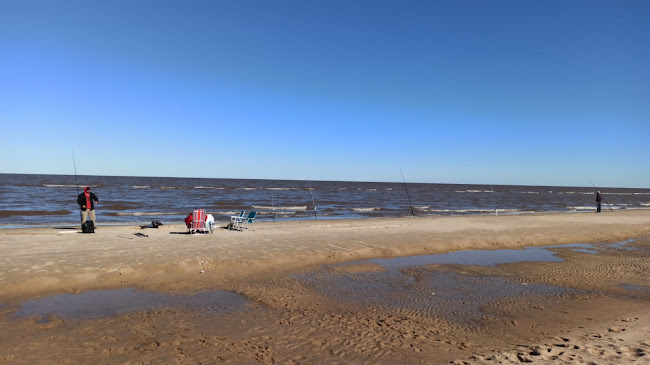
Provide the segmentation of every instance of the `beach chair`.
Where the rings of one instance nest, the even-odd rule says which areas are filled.
[[[231,216],[231,222],[229,226],[229,229],[236,229],[236,228],[242,221],[245,213],[246,212],[242,210],[239,215],[237,215]]]
[[[207,230],[212,234],[216,226],[214,218],[212,214],[206,214],[206,226]]]
[[[251,211],[247,217],[245,218],[238,224],[237,229],[243,230],[248,228],[247,225],[249,224],[253,224],[255,220],[256,216],[256,211]]]
[[[195,209],[192,214],[192,220],[189,226],[189,234],[200,233],[205,233],[210,232],[206,224],[207,217],[205,209]]]

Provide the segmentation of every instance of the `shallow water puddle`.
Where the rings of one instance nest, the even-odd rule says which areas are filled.
[[[598,254],[599,252],[599,251],[588,249],[583,249],[579,248],[577,249],[573,249],[572,251],[580,252],[584,253],[593,254]]]
[[[483,310],[490,305],[499,306],[499,303],[507,303],[515,296],[527,296],[576,294],[581,291],[572,289],[543,284],[533,284],[518,282],[499,277],[489,276],[466,276],[459,274],[421,268],[408,273],[417,275],[416,279],[407,276],[389,272],[355,273],[325,273],[303,278],[327,295],[342,301],[377,307],[395,308],[406,313],[417,313],[421,315],[440,316],[454,322],[468,324],[488,317]]]
[[[449,264],[472,265],[491,266],[506,263],[512,263],[530,261],[563,261],[554,255],[556,254],[542,247],[530,247],[519,250],[508,249],[494,250],[472,250],[451,252],[444,254],[411,256],[386,259],[371,259],[363,261],[359,261],[351,264],[356,264],[375,263],[390,269],[400,268],[410,266],[417,266],[433,264]]]
[[[433,264],[448,264],[469,265],[492,266],[500,264],[523,262],[560,262],[564,260],[558,257],[555,252],[548,250],[554,248],[568,248],[574,251],[593,254],[598,254],[597,248],[593,244],[577,243],[572,244],[533,247],[529,247],[522,249],[478,250],[473,250],[450,252],[445,254],[425,255],[392,258],[390,259],[372,259],[347,263],[342,265],[354,265],[372,263],[383,266],[390,270],[398,269],[409,266],[417,266]],[[637,241],[634,239],[630,239],[619,242],[608,244],[607,247],[618,249],[625,249],[634,250],[638,248],[625,245]]]
[[[467,276],[460,273],[449,272],[426,266],[433,264],[443,265],[448,264],[490,266],[509,263],[528,262],[563,262],[550,248],[564,248],[587,253],[598,253],[592,244],[573,244],[526,248],[517,250],[510,249],[492,250],[468,250],[435,255],[425,255],[384,259],[379,258],[326,266],[324,271],[295,276],[313,285],[327,295],[340,300],[374,306],[384,306],[444,317],[455,322],[469,323],[485,318],[484,309],[511,300],[513,296],[563,295],[580,293],[583,291],[544,284],[531,284],[502,277],[486,276]],[[368,267],[368,263],[382,266],[386,271],[353,270],[354,267]],[[352,268],[348,273],[347,267]]]
[[[92,291],[77,294],[62,294],[23,302],[20,309],[14,312],[14,317],[22,317],[41,316],[40,324],[50,320],[46,318],[51,315],[63,318],[92,318],[110,316],[120,313],[173,307],[194,309],[200,308],[211,313],[226,314],[242,309],[250,301],[234,293],[226,291],[212,291],[186,296],[137,291],[131,287],[124,289]]]
[[[630,246],[627,246],[628,244],[637,241],[634,239],[630,239],[610,244],[608,246],[616,249],[629,250],[637,250],[638,248]]]
[[[644,293],[650,294],[650,286],[644,285],[623,284],[622,284],[619,286],[628,290],[635,291],[646,292]]]

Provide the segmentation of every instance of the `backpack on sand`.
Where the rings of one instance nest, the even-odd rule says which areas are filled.
[[[91,219],[90,221],[86,221],[86,222],[82,224],[82,233],[94,233],[94,223]]]

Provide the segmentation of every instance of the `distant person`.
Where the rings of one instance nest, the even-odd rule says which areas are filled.
[[[601,211],[601,203],[603,199],[603,193],[602,195],[600,191],[597,191],[596,195],[597,211],[596,213],[600,213]]]
[[[82,226],[88,219],[90,216],[90,219],[93,223],[93,227],[95,224],[95,202],[98,202],[98,198],[93,192],[92,194],[91,188],[87,186],[84,188],[84,192],[78,195],[77,203],[80,207],[81,211],[81,222]]]

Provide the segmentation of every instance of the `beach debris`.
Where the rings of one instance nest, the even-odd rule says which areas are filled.
[[[201,270],[200,273],[204,273],[205,271],[206,270]]]
[[[135,235],[139,237],[149,237],[148,235],[140,233],[136,233],[133,235]]]
[[[141,225],[140,227],[141,229],[150,228],[158,228],[158,227],[163,225],[164,224],[157,220],[155,220],[150,223],[152,224],[146,225]]]

